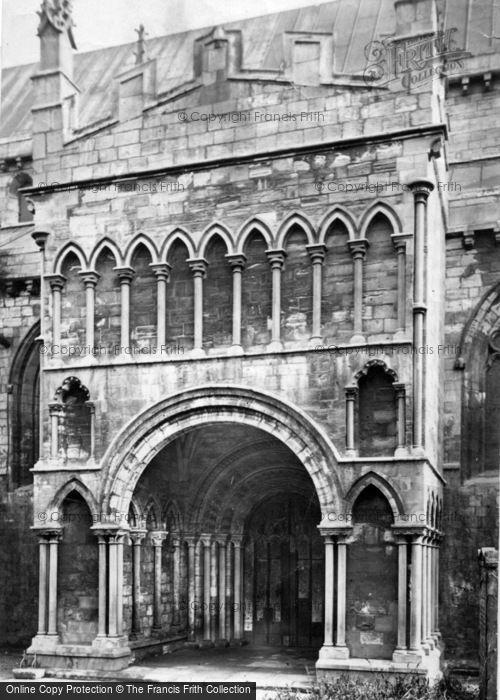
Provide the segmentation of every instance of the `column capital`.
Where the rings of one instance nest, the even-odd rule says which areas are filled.
[[[141,544],[147,534],[147,530],[139,529],[134,529],[129,532],[129,536],[133,544],[133,545],[137,546]]]
[[[50,287],[53,291],[57,290],[61,291],[64,287],[66,282],[66,277],[61,274],[47,274],[49,275],[44,275],[44,279],[49,283]]]
[[[435,187],[433,183],[426,178],[421,178],[411,181],[408,185],[416,200],[426,201],[428,197]]]
[[[215,541],[220,545],[224,545],[224,546],[228,543],[229,539],[229,537],[228,533],[217,533],[215,536]]]
[[[246,256],[242,253],[238,254],[226,254],[225,257],[234,272],[242,271],[244,268],[247,260]]]
[[[412,235],[411,233],[391,233],[391,239],[396,253],[401,254],[406,252],[407,246],[407,242],[411,239]]]
[[[187,262],[192,272],[194,277],[200,277],[205,278],[209,262],[204,258],[188,258]]]
[[[351,535],[353,530],[352,526],[348,525],[342,526],[333,526],[330,524],[322,524],[325,519],[328,523],[328,518],[324,518],[318,526],[320,533],[323,537],[330,537],[336,540],[338,544],[347,544],[346,540]]]
[[[169,532],[161,530],[154,530],[149,533],[150,539],[154,547],[161,547]]]
[[[241,548],[243,540],[243,535],[239,534],[230,534],[230,541],[234,543],[235,548]]]
[[[272,269],[282,269],[287,255],[286,251],[283,249],[270,249],[265,251],[270,264]]]
[[[355,385],[349,385],[345,387],[345,395],[346,399],[350,400],[354,400],[357,396],[359,391],[357,386]]]
[[[64,408],[62,403],[56,402],[51,402],[48,404],[49,412],[49,416],[52,416],[59,415],[60,411]]]
[[[153,271],[156,276],[158,280],[164,280],[168,282],[170,276],[170,272],[172,268],[171,264],[164,262],[166,263],[150,263],[149,266]]]
[[[40,539],[45,539],[49,541],[59,541],[62,539],[63,531],[63,527],[41,527],[37,525],[30,528]]]
[[[406,393],[406,384],[404,383],[396,382],[392,385],[397,397],[401,396],[404,397]]]
[[[132,267],[126,266],[121,266],[123,267],[118,266],[113,268],[120,280],[121,284],[130,284],[135,275],[135,271]]]
[[[310,245],[306,245],[306,249],[308,252],[310,257],[313,264],[322,264],[324,260],[326,255],[327,249],[326,245],[322,244],[312,244]]]
[[[209,547],[211,545],[212,541],[212,535],[207,533],[202,533],[199,538],[202,543],[205,547]]]
[[[366,239],[355,239],[348,241],[348,246],[353,259],[364,259],[369,246],[369,241]]]
[[[40,230],[36,230],[31,233],[32,238],[42,252],[45,248],[46,242],[50,235],[50,232]]]
[[[90,270],[85,271],[80,271],[78,274],[81,278],[84,283],[85,287],[90,287],[95,288],[100,277],[98,272]]]

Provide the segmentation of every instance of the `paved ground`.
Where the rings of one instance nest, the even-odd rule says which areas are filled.
[[[183,649],[169,654],[149,657],[123,671],[107,674],[63,671],[56,675],[65,679],[76,678],[104,678],[184,682],[197,681],[204,682],[255,681],[260,689],[280,687],[300,688],[307,687],[314,679],[314,665],[318,652],[309,650],[244,647],[233,648]],[[0,680],[12,680],[12,669],[19,666],[21,654],[12,652],[0,652]]]

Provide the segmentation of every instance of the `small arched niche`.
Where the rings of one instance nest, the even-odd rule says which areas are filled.
[[[358,384],[359,393],[358,414],[358,440],[360,456],[385,456],[394,454],[397,444],[397,398],[394,386],[395,375],[391,372],[390,373],[383,363],[372,365],[360,373]]]
[[[73,461],[84,462],[92,458],[93,430],[93,404],[89,401],[90,395],[88,390],[77,377],[72,376],[65,379],[61,386],[55,392],[55,403],[50,405],[52,419],[57,421],[57,451],[52,453],[65,461]],[[53,440],[56,432],[52,430]]]

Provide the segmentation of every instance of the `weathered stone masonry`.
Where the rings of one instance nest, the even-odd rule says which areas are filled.
[[[1,350],[5,391],[6,501],[11,507],[33,487],[33,532],[17,527],[39,545],[38,582],[16,593],[25,623],[15,622],[6,598],[2,614],[14,642],[32,634],[30,652],[47,665],[111,669],[126,666],[132,654],[162,644],[260,644],[317,647],[319,674],[380,668],[438,675],[445,641],[451,661],[475,663],[478,648],[477,547],[493,546],[496,498],[492,485],[498,469],[496,413],[497,193],[490,185],[496,154],[488,143],[481,164],[471,166],[471,133],[484,138],[498,80],[474,35],[457,28],[464,74],[392,74],[391,55],[406,56],[408,36],[425,37],[442,26],[441,8],[430,0],[381,7],[379,23],[395,33],[381,73],[367,73],[362,24],[336,2],[322,5],[314,18],[285,12],[279,37],[267,18],[147,42],[133,62],[132,46],[109,50],[123,70],[109,85],[88,82],[89,66],[110,65],[104,54],[75,54],[71,24],[41,12],[41,62],[10,83],[33,74],[33,100],[28,132],[16,136],[15,95],[0,144],[3,190],[2,226],[9,272],[2,290],[9,347]],[[369,3],[360,0],[359,15],[379,39]],[[275,45],[275,54],[254,52],[248,34]],[[21,596],[38,588],[37,621]],[[460,196],[444,183],[463,177],[472,187]],[[443,63],[440,45],[432,43],[431,66]],[[471,119],[470,92],[482,107]]]

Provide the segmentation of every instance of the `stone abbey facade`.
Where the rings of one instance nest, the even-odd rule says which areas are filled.
[[[136,44],[77,54],[70,4],[44,0],[40,15],[40,63],[3,70],[0,139],[0,441],[2,452],[0,627],[6,644],[24,644],[42,666],[118,670],[149,650],[182,645],[243,644],[316,648],[318,674],[378,670],[439,675],[443,662],[477,668],[480,632],[478,548],[496,547],[500,419],[500,256],[497,113],[499,108],[498,13],[492,0],[343,0],[145,42],[142,27]]]

